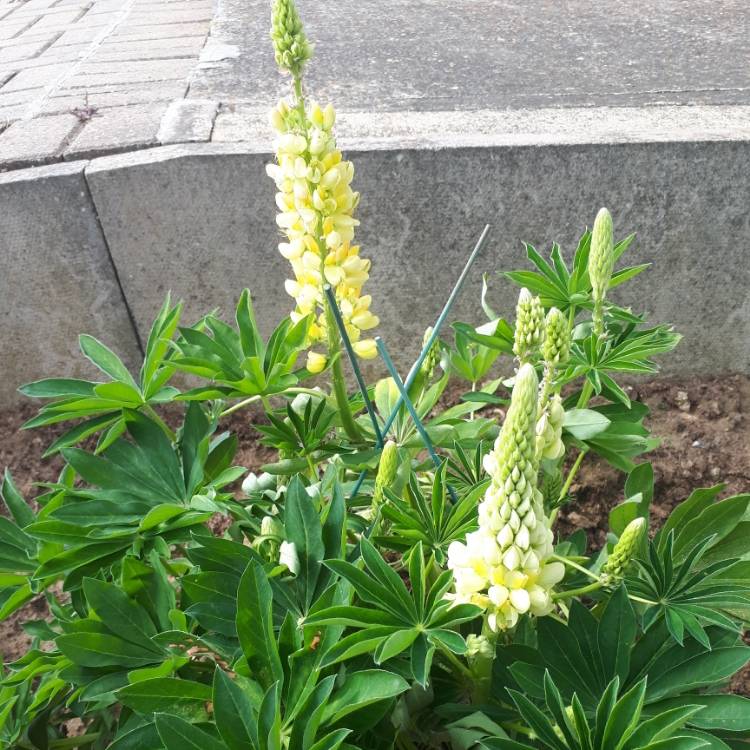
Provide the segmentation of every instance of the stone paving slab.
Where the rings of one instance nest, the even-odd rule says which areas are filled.
[[[630,0],[567,0],[461,0],[359,0],[353,3],[299,1],[299,6],[309,37],[316,42],[316,55],[307,73],[307,82],[317,98],[354,111],[426,111],[589,106],[645,106],[665,104],[746,104],[750,95],[750,14],[746,0]],[[195,96],[220,98],[223,102],[239,99],[267,106],[286,88],[277,72],[268,40],[267,0],[220,0],[210,41],[235,46],[238,55],[224,65],[200,71],[190,90]],[[263,22],[237,23],[240,18],[262,18]]]
[[[184,99],[208,33],[212,10],[212,0],[4,0],[0,5],[0,171],[43,162],[154,145],[161,120],[173,101]],[[63,131],[73,112],[73,128]]]

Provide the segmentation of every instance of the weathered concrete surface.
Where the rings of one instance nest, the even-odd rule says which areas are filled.
[[[73,160],[92,153],[111,152],[154,145],[161,120],[173,100],[182,99],[188,90],[190,75],[198,62],[212,15],[212,0],[64,0],[0,0],[0,171],[62,159]]]
[[[492,239],[476,266],[455,313],[463,320],[482,322],[479,295],[482,273],[526,266],[521,239],[546,249],[554,238],[569,252],[601,204],[611,207],[619,237],[636,230],[639,239],[627,262],[653,262],[653,270],[630,283],[617,297],[637,310],[649,310],[657,322],[673,322],[686,339],[680,350],[664,361],[666,370],[689,372],[750,370],[750,268],[743,257],[750,231],[746,200],[750,186],[750,142],[707,142],[701,143],[473,147],[449,149],[411,148],[349,152],[357,165],[356,188],[361,191],[359,242],[374,264],[367,289],[382,320],[381,332],[403,363],[418,348],[423,329],[433,321],[484,222],[493,224]],[[268,156],[249,147],[198,145],[101,158],[88,167],[87,176],[109,245],[140,331],[144,332],[168,288],[187,301],[188,318],[216,305],[228,312],[244,285],[253,290],[260,319],[266,328],[291,306],[282,289],[288,266],[277,252],[272,184],[263,171]],[[517,291],[499,277],[492,282],[492,304],[507,315],[511,313]]]
[[[629,262],[652,261],[655,269],[628,285],[626,301],[676,325],[686,338],[680,350],[664,362],[668,369],[696,372],[750,369],[750,269],[743,255],[750,241],[750,150],[749,17],[744,0],[616,3],[486,0],[361,0],[353,13],[338,2],[298,2],[316,53],[305,83],[311,96],[337,105],[339,143],[356,164],[355,188],[362,192],[359,239],[374,265],[369,286],[385,338],[402,363],[417,350],[423,328],[433,321],[483,223],[493,223],[493,236],[456,310],[460,318],[480,322],[480,272],[524,266],[522,238],[544,248],[555,238],[568,250],[601,204],[612,208],[620,235],[637,230],[639,237]],[[288,80],[277,73],[268,39],[269,0],[217,0],[209,37],[210,0],[0,0],[0,170],[64,159],[92,158],[85,173],[45,167],[0,177],[0,236],[12,237],[11,272],[0,276],[0,306],[8,331],[0,352],[8,376],[0,390],[0,403],[20,381],[64,371],[80,328],[102,336],[135,357],[135,345],[103,236],[142,336],[168,288],[188,301],[188,320],[219,304],[228,315],[242,287],[251,287],[266,331],[292,304],[282,289],[288,263],[276,251],[274,188],[263,169],[271,154],[266,112],[288,89]],[[495,307],[510,314],[516,291],[496,278],[492,294]],[[83,242],[89,249],[72,257],[76,286],[54,264]],[[73,309],[60,334],[57,309]],[[32,338],[34,320],[44,335]]]
[[[638,0],[634,2],[571,0],[562,4],[556,0],[360,0],[354,4],[300,0],[298,5],[309,37],[316,45],[315,57],[306,75],[309,90],[321,101],[332,101],[344,109],[375,111],[437,111],[562,106],[639,106],[659,104],[747,104],[750,20],[746,0],[690,0]],[[222,62],[196,71],[190,95],[215,97],[226,103],[238,99],[267,106],[287,90],[277,72],[268,40],[268,0],[220,0],[206,51],[213,45],[235,51]]]
[[[0,241],[2,245],[2,273],[0,277],[0,319],[3,325],[2,344],[0,351],[0,403],[13,402],[19,384],[43,377],[93,375],[92,368],[78,351],[77,338],[79,333],[85,332],[100,338],[121,355],[126,363],[134,366],[139,358],[136,339],[90,199],[83,175],[85,161],[18,171],[0,176]]]

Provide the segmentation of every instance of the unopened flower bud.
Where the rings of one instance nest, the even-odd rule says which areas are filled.
[[[279,563],[286,566],[293,575],[297,575],[300,568],[299,556],[294,543],[286,541],[283,541],[280,546],[279,553]]]
[[[294,77],[299,77],[305,62],[312,56],[312,47],[307,40],[294,0],[274,0],[272,12],[272,27],[270,33],[274,48],[277,65],[283,70],[290,72]]]
[[[565,364],[568,360],[570,347],[570,332],[567,319],[559,309],[554,307],[549,310],[546,318],[544,342],[542,348],[542,356],[547,366],[552,367]]]
[[[260,531],[262,536],[267,537],[283,537],[284,529],[283,525],[278,517],[268,515],[262,518]]]
[[[603,299],[610,282],[614,264],[613,225],[611,214],[606,208],[602,208],[597,214],[592,231],[588,268],[595,299]]]
[[[394,441],[388,440],[383,448],[378,466],[372,503],[373,507],[376,508],[383,502],[385,495],[385,489],[394,483],[397,473],[399,464],[398,447]]]
[[[374,339],[363,339],[352,344],[352,347],[356,354],[363,359],[374,359],[377,355],[377,347]]]
[[[310,373],[317,374],[323,371],[327,363],[327,357],[323,354],[313,351],[309,351],[307,356],[306,365],[307,368]]]
[[[469,634],[466,638],[466,643],[467,647],[466,656],[469,662],[477,658],[492,659],[494,655],[494,649],[493,645],[488,638],[484,635]]]
[[[516,310],[516,320],[513,350],[521,363],[533,361],[537,354],[544,338],[544,328],[545,324],[543,308],[539,297],[533,296],[528,289],[524,288],[520,292]]]
[[[621,580],[624,576],[627,568],[638,548],[641,538],[646,526],[646,518],[640,517],[630,522],[623,532],[602,569],[602,577],[605,583],[609,584]]]
[[[242,483],[242,489],[245,494],[249,495],[267,490],[275,487],[276,481],[275,477],[268,473],[264,472],[258,475],[251,471]]]
[[[440,349],[438,340],[435,340],[422,363],[420,370],[425,382],[429,382],[433,375],[435,368],[438,364],[440,359]],[[432,327],[428,327],[424,332],[423,341],[423,347],[427,344],[433,332]]]

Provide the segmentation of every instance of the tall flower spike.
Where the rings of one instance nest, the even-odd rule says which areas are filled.
[[[594,331],[598,337],[603,333],[603,307],[605,296],[611,280],[614,264],[613,221],[609,211],[605,208],[601,208],[596,217],[592,231],[588,268],[590,278],[592,285],[592,293],[594,304],[593,318],[594,324]]]
[[[304,63],[312,56],[312,47],[308,41],[303,29],[302,23],[293,0],[274,0],[272,12],[272,26],[270,34],[274,48],[276,62],[280,69],[288,71],[296,79],[300,79]]]
[[[532,361],[536,358],[544,338],[544,311],[539,298],[532,295],[527,288],[521,288],[516,309],[516,319],[513,350],[521,364]]]
[[[638,548],[642,534],[645,530],[646,522],[642,516],[633,520],[627,525],[602,569],[602,580],[607,586],[622,580],[629,564]]]
[[[492,480],[478,509],[479,529],[467,535],[465,543],[453,542],[448,549],[448,565],[453,571],[455,586],[454,601],[474,603],[487,609],[489,627],[494,631],[513,627],[521,614],[544,615],[552,609],[550,590],[562,578],[564,571],[562,564],[548,561],[553,549],[553,537],[549,520],[544,516],[541,494],[537,488],[538,465],[535,441],[538,381],[532,364],[524,364],[518,371],[507,416],[492,451],[485,458],[484,465]]]
[[[328,339],[329,320],[323,288],[326,283],[332,287],[350,339],[358,356],[369,360],[377,355],[374,339],[361,339],[361,332],[378,326],[379,320],[370,310],[371,296],[362,294],[362,287],[369,277],[370,261],[361,257],[359,246],[353,244],[354,229],[359,223],[353,215],[360,196],[350,188],[354,172],[352,163],[343,160],[332,131],[336,113],[330,105],[324,109],[312,102],[301,115],[299,109],[290,109],[283,101],[272,114],[271,120],[279,132],[275,145],[277,163],[267,165],[267,172],[276,183],[277,223],[287,239],[279,244],[279,252],[291,262],[294,278],[285,281],[285,290],[296,300],[296,308],[290,315],[295,322],[310,314],[316,316],[308,334],[311,345]],[[308,369],[318,371],[326,365],[323,356],[317,355],[308,360]]]

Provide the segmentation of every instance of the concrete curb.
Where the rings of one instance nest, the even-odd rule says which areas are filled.
[[[405,362],[416,350],[424,327],[432,321],[483,223],[493,224],[492,238],[456,310],[460,319],[482,322],[479,298],[482,272],[526,267],[521,239],[545,251],[554,238],[568,253],[601,204],[611,207],[619,236],[635,230],[639,236],[627,263],[653,262],[653,270],[627,286],[628,301],[636,311],[649,310],[656,321],[671,321],[686,338],[679,351],[665,362],[667,372],[750,371],[750,269],[743,250],[750,242],[750,120],[748,107],[697,107],[657,113],[621,112],[614,122],[595,110],[530,115],[525,113],[427,113],[370,117],[342,114],[339,124],[340,141],[356,165],[355,187],[362,193],[358,239],[374,264],[369,289],[391,349]],[[15,385],[42,376],[70,374],[76,333],[86,331],[101,337],[133,363],[138,357],[137,334],[142,337],[168,289],[186,300],[186,321],[217,305],[228,313],[244,285],[253,290],[261,323],[266,329],[291,307],[282,287],[288,264],[277,254],[272,182],[265,175],[269,143],[259,110],[218,111],[213,127],[215,142],[172,145],[0,175],[0,235],[6,239],[11,260],[0,284],[6,332],[0,353],[4,366],[0,403],[12,401]],[[492,279],[492,304],[505,315],[511,313],[515,291],[507,281]],[[74,274],[79,286],[72,290],[60,282]],[[216,142],[231,131],[240,142]]]

